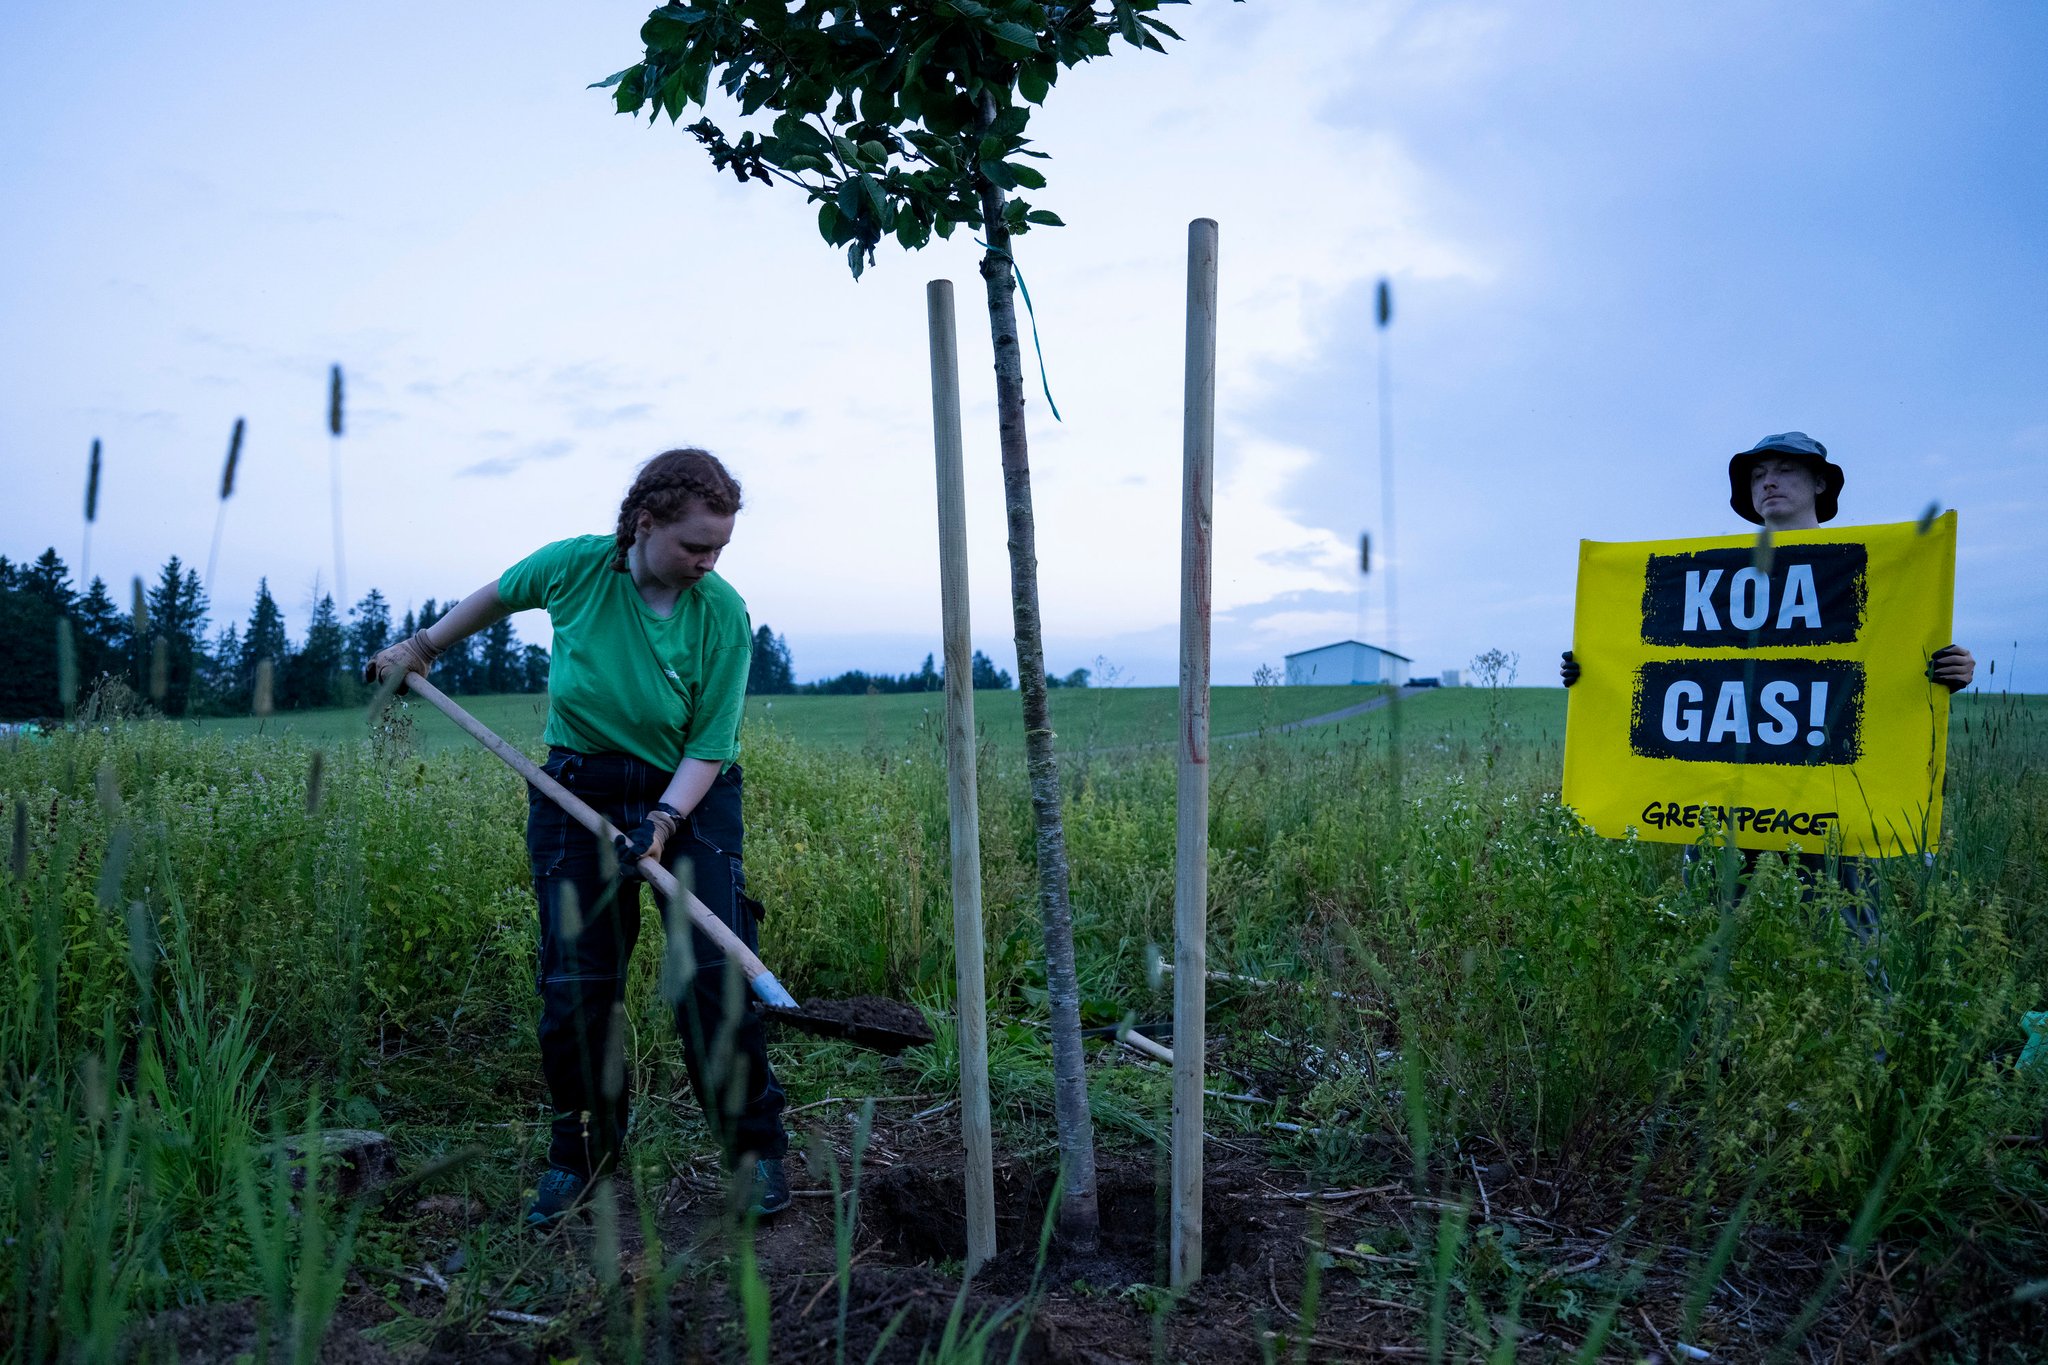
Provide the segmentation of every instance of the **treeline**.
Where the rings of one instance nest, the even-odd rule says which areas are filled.
[[[211,633],[211,603],[197,573],[172,556],[149,588],[138,579],[127,608],[117,605],[100,577],[78,592],[62,559],[50,548],[31,563],[17,564],[0,555],[0,720],[53,719],[114,683],[170,716],[247,714],[254,710],[312,708],[362,702],[370,695],[359,680],[365,661],[388,644],[430,624],[456,604],[429,601],[395,621],[387,600],[374,588],[342,616],[330,594],[316,603],[303,635],[294,640],[281,607],[263,580],[247,617]],[[509,619],[449,650],[436,665],[434,679],[448,693],[540,692],[546,689],[549,657],[545,648],[519,642]]]
[[[832,677],[799,684],[795,681],[792,658],[786,639],[764,624],[755,633],[748,687],[750,693],[777,695],[852,695],[936,692],[943,689],[944,675],[929,652],[918,670],[900,675],[851,670]],[[981,650],[972,654],[971,667],[972,686],[977,690],[1002,690],[1013,688],[1012,674],[995,666]],[[1080,688],[1089,686],[1091,674],[1087,668],[1078,668],[1063,676],[1048,675],[1048,687]]]

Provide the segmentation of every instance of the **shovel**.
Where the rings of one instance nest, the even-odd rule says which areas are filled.
[[[890,1055],[934,1041],[915,1008],[897,1002],[869,999],[841,1002],[814,1002],[811,1010],[799,1005],[754,952],[656,860],[650,857],[638,860],[638,870],[671,905],[681,904],[694,924],[742,968],[766,1016],[810,1034],[838,1039]],[[431,703],[601,840],[609,843],[621,833],[608,821],[416,672],[404,679],[411,691]],[[887,1023],[861,1015],[880,1015]]]

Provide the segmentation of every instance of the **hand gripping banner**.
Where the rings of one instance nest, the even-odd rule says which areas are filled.
[[[1835,838],[1844,853],[1892,857],[1938,844],[1949,707],[1949,691],[1926,676],[1929,656],[1950,642],[1957,515],[1951,512],[1929,522],[1778,533],[1766,544],[1747,536],[1627,543],[1581,542],[1573,649],[1583,671],[1569,698],[1562,800],[1600,835],[1690,844],[1713,824],[1743,848],[1823,852]]]

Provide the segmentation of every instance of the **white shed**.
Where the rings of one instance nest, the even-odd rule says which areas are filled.
[[[1285,656],[1287,685],[1342,685],[1387,683],[1399,686],[1408,683],[1410,659],[1389,650],[1354,640],[1346,640]]]

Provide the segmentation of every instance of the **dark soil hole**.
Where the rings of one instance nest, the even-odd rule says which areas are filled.
[[[1116,1160],[1099,1165],[1097,1181],[1101,1236],[1098,1253],[1086,1258],[1062,1257],[1055,1248],[1053,1269],[1101,1283],[1158,1283],[1164,1280],[1168,1245],[1168,1192],[1162,1175],[1140,1161]],[[900,1258],[925,1262],[961,1260],[966,1252],[964,1202],[958,1164],[901,1163],[863,1179],[860,1214],[866,1230]],[[1018,1162],[1004,1162],[996,1170],[998,1262],[989,1267],[996,1280],[1029,1279],[1036,1266],[1037,1251],[1055,1181],[1050,1172],[1032,1171]],[[1271,1233],[1270,1221],[1237,1197],[1245,1183],[1235,1171],[1210,1169],[1204,1191],[1204,1273],[1255,1263]]]

